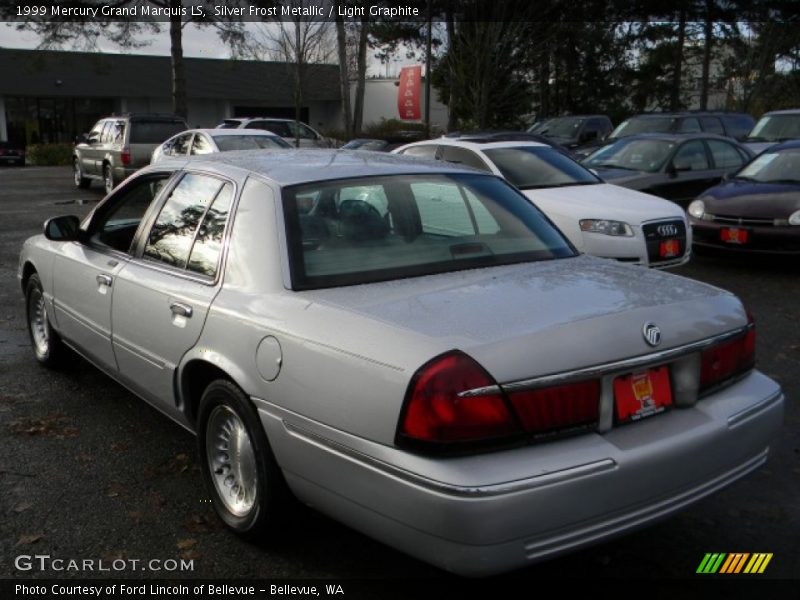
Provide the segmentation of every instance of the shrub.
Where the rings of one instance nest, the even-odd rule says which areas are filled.
[[[72,144],[64,143],[52,143],[50,144],[32,144],[27,146],[26,151],[27,160],[28,164],[40,166],[64,166],[72,164]]]

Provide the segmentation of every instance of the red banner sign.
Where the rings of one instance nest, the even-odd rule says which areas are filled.
[[[412,66],[401,68],[398,96],[398,112],[401,120],[418,121],[421,119],[420,97],[421,81],[421,66]]]

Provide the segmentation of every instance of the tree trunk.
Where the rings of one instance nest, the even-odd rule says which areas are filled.
[[[368,19],[362,17],[361,22],[361,29],[359,39],[357,66],[357,77],[356,94],[354,106],[353,129],[356,136],[361,134],[363,123],[363,115],[365,88],[366,70],[367,66],[366,55],[368,36]]]
[[[170,0],[170,6],[177,15],[171,14],[170,21],[171,62],[172,70],[172,90],[173,112],[184,119],[188,118],[186,83],[185,69],[183,57],[182,40],[182,18],[180,14],[181,0]]]
[[[353,133],[352,127],[349,76],[348,67],[347,52],[346,35],[343,17],[338,15],[338,10],[341,0],[336,0],[336,6],[337,14],[335,22],[337,34],[337,46],[341,86],[343,125],[346,137],[351,137]]]
[[[457,129],[457,114],[454,106],[456,101],[455,81],[453,61],[448,59],[448,100],[447,104],[448,108],[448,118],[447,131],[451,132]],[[455,25],[453,11],[452,2],[448,2],[446,10],[446,28],[448,48],[448,55],[454,51],[455,35]]]
[[[707,110],[708,104],[709,81],[711,52],[713,41],[713,29],[712,10],[713,0],[706,0],[706,11],[704,27],[704,47],[702,67],[701,85],[700,106],[700,110]]]
[[[678,39],[675,53],[673,77],[670,100],[670,110],[675,111],[679,110],[680,106],[680,96],[681,88],[682,68],[683,50],[686,25],[686,11],[681,7],[679,21]]]
[[[304,50],[301,46],[301,24],[298,20],[294,22],[295,28],[295,88],[294,92],[295,110],[295,121],[299,122],[301,118],[302,88],[303,81],[302,77],[303,73]],[[299,135],[300,129],[296,123],[295,130],[295,147],[300,148],[300,139]]]

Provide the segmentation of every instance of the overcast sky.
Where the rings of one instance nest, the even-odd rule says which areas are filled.
[[[190,23],[184,28],[183,41],[184,55],[188,57],[217,58],[230,58],[230,51],[219,39],[213,28],[200,28]],[[98,41],[99,49],[104,52],[127,52],[139,54],[170,55],[169,34],[167,27],[162,27],[162,32],[141,38],[142,41],[149,40],[149,45],[131,50],[123,50],[103,38]],[[15,23],[0,22],[0,47],[13,48],[36,48],[40,39],[34,33],[17,31],[14,27]],[[400,67],[409,64],[419,64],[412,60],[408,60],[403,56],[399,56],[387,66],[382,64],[376,59],[369,61],[368,76],[397,76]],[[65,46],[62,50],[72,50],[79,49]],[[249,28],[254,27],[252,22],[244,25]]]

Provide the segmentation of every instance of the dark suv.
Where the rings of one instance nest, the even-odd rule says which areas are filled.
[[[553,118],[537,128],[535,132],[572,151],[587,145],[596,145],[612,131],[613,127],[611,120],[606,115],[573,115]]]
[[[718,111],[689,111],[685,112],[641,114],[629,118],[616,127],[606,141],[611,142],[623,137],[645,133],[711,133],[728,137],[741,141],[745,139],[755,123],[753,117],[748,114]]]
[[[126,114],[126,115],[106,117],[98,121],[89,133],[82,136],[76,142],[73,152],[74,183],[77,187],[88,188],[92,180],[101,180],[107,193],[128,176],[137,170],[149,164],[153,149],[174,135],[189,128],[184,119],[172,115]]]

